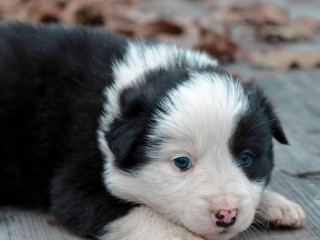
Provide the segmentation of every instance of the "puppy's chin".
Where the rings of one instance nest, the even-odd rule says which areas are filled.
[[[202,235],[200,236],[206,240],[226,240],[230,239],[238,234],[240,232],[233,232],[229,230],[230,231],[226,230],[220,230],[222,231],[218,231],[213,233]]]

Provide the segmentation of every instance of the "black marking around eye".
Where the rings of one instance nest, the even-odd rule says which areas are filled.
[[[240,115],[235,123],[235,127],[232,135],[229,141],[229,149],[236,163],[243,151],[248,150],[254,154],[254,158],[252,164],[248,167],[242,169],[251,181],[259,181],[259,182],[263,180],[268,183],[270,179],[270,175],[273,168],[272,134],[272,130],[271,126],[273,121],[264,111],[263,103],[264,97],[257,91],[254,95],[251,89],[251,94],[248,95],[249,103],[249,109]]]

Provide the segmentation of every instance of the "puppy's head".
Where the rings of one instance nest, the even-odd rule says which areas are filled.
[[[106,156],[105,179],[106,186],[114,195],[126,200],[147,205],[158,211],[167,218],[206,238],[218,235],[230,237],[246,229],[252,223],[262,190],[268,184],[273,166],[272,137],[285,145],[287,142],[279,121],[266,97],[253,86],[243,85],[224,72],[212,67],[200,70],[156,69],[140,76],[140,81],[124,88],[117,94],[117,114],[114,114],[104,132],[102,141],[106,142],[104,149]]]

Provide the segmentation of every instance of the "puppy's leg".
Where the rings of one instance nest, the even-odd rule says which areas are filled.
[[[153,210],[151,208],[143,206],[135,208],[127,215],[109,224],[106,228],[107,233],[103,236],[98,239],[105,240],[161,240],[203,240],[203,239],[193,234],[184,228],[177,225],[169,221]]]
[[[270,191],[265,190],[262,195],[261,201],[259,207],[260,212],[257,218],[263,221],[268,223],[272,226],[281,227],[287,227],[298,228],[304,226],[306,222],[306,217],[304,211],[301,206],[289,200],[283,196],[277,193]]]

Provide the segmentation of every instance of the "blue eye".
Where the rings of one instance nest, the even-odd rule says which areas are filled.
[[[253,158],[252,154],[251,154],[247,152],[243,153],[240,156],[239,161],[241,166],[244,167],[249,167],[251,164],[253,160]]]
[[[185,157],[179,157],[174,159],[174,162],[177,168],[178,167],[181,171],[185,171],[191,168],[192,164],[189,158]]]

